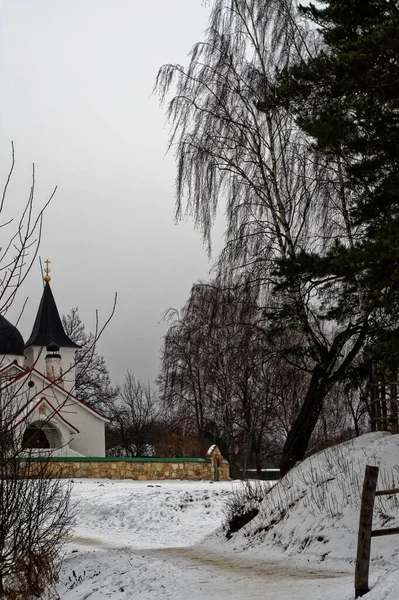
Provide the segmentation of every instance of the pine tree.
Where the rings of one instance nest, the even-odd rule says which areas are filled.
[[[365,366],[380,376],[397,377],[399,362],[399,353],[396,341],[399,335],[399,46],[399,2],[395,0],[324,0],[316,6],[300,6],[300,12],[318,28],[314,29],[317,52],[283,69],[259,106],[262,111],[279,108],[288,110],[304,133],[314,140],[315,151],[339,166],[343,192],[347,199],[347,217],[356,232],[350,243],[339,240],[325,252],[306,253],[280,264],[281,288],[301,278],[331,278],[341,283],[334,291],[338,298],[336,305],[336,320],[346,313],[351,319],[355,312],[363,313],[368,332],[360,369],[364,371]],[[360,305],[352,304],[354,288],[359,290]]]
[[[317,54],[282,71],[277,84],[259,107],[264,110],[277,105],[288,107],[304,132],[316,141],[317,149],[324,154],[339,159],[344,171],[346,191],[350,193],[349,215],[360,231],[352,249],[339,244],[317,264],[307,256],[307,268],[327,273],[352,272],[363,289],[364,309],[375,314],[377,309],[398,316],[397,292],[399,287],[399,90],[399,3],[395,0],[330,0],[321,2],[322,9],[312,5],[300,8],[303,15],[317,25],[321,43]]]

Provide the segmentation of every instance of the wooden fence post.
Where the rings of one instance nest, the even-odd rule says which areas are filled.
[[[369,576],[369,570],[373,513],[376,488],[379,469],[379,467],[366,465],[360,512],[357,553],[355,573],[355,598],[361,597],[369,592],[368,582]]]

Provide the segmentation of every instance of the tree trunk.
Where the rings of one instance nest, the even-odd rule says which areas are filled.
[[[284,475],[299,461],[303,460],[311,437],[319,417],[323,404],[324,399],[332,385],[324,379],[324,372],[321,368],[317,368],[314,372],[303,404],[290,430],[285,444],[283,450],[280,466],[281,474]]]
[[[256,471],[258,479],[262,479],[262,462],[261,449],[259,445],[259,443],[253,443],[252,452],[254,461],[253,465],[254,464]]]

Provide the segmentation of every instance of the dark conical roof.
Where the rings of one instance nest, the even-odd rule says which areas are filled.
[[[31,335],[25,347],[34,346],[32,345],[46,347],[51,344],[61,347],[69,347],[76,348],[80,347],[70,339],[65,332],[49,283],[46,282],[36,318]]]
[[[24,356],[24,342],[22,337],[20,333],[17,328],[13,325],[4,317],[0,315],[0,355],[6,355],[6,354]]]

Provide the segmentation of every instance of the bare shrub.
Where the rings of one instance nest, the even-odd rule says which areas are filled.
[[[255,480],[250,482],[248,481],[244,482],[238,487],[234,489],[233,493],[229,495],[224,505],[223,510],[224,520],[223,525],[223,529],[227,538],[230,539],[233,533],[238,531],[258,515],[259,511],[259,506],[268,492],[269,487],[266,483]]]
[[[32,449],[22,449],[22,430],[15,427],[15,416],[19,408],[26,400],[23,393],[15,385],[0,391],[0,597],[15,600],[20,599],[29,600],[42,595],[52,597],[57,581],[61,550],[72,524],[73,511],[70,501],[71,488],[69,483],[61,479],[55,471],[55,464],[49,462],[48,457],[34,458]]]
[[[23,383],[17,376],[7,374],[2,376],[0,390],[0,597],[9,600],[30,600],[34,598],[55,596],[54,587],[57,581],[61,550],[72,523],[72,514],[70,500],[70,486],[52,473],[48,459],[37,462],[32,456],[32,450],[22,450],[22,434],[16,423],[26,411],[30,399],[24,390]],[[2,243],[0,257],[0,311],[3,316],[10,306],[36,259],[41,239],[43,216],[44,211],[54,194],[55,190],[37,211],[35,200],[35,171],[33,166],[31,187],[26,201],[10,202],[8,196],[15,164],[14,149],[12,145],[12,162],[0,199],[0,225],[2,232]],[[0,358],[0,365],[5,366],[10,360],[4,353]]]

